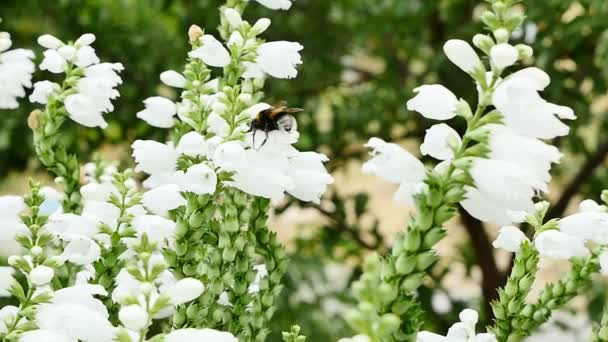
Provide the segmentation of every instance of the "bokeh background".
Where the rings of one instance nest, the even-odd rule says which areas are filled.
[[[483,27],[477,17],[486,5],[480,0],[296,0],[290,12],[274,11],[252,4],[244,15],[250,22],[264,15],[274,23],[264,36],[270,40],[289,40],[303,43],[303,64],[296,80],[268,80],[267,102],[286,100],[289,104],[307,109],[299,118],[300,149],[324,152],[332,161],[327,165],[337,179],[320,206],[307,206],[292,200],[277,206],[271,224],[290,249],[291,261],[278,313],[274,316],[272,341],[280,341],[278,332],[297,322],[311,341],[332,341],[352,334],[341,315],[353,303],[346,288],[358,276],[361,259],[370,252],[386,252],[396,232],[405,228],[410,209],[391,203],[394,187],[360,173],[360,164],[367,158],[363,144],[374,135],[400,144],[415,153],[427,128],[433,124],[404,108],[416,85],[441,82],[463,98],[475,103],[475,91],[468,77],[448,62],[440,48],[450,38],[469,39]],[[121,61],[126,67],[115,112],[106,116],[110,124],[106,131],[66,125],[63,141],[86,162],[97,154],[120,162],[123,167],[131,167],[130,142],[139,138],[163,140],[168,132],[151,127],[135,117],[145,98],[157,95],[176,98],[175,91],[161,85],[158,75],[166,69],[182,69],[188,49],[186,30],[193,23],[214,32],[218,24],[217,0],[0,0],[1,30],[11,32],[15,46],[34,49],[40,59],[41,49],[35,45],[36,38],[46,32],[66,40],[90,31],[97,35],[95,47],[102,60]],[[556,217],[573,210],[582,198],[598,199],[602,190],[608,188],[608,174],[605,161],[608,149],[608,0],[531,0],[526,2],[527,22],[514,36],[515,42],[532,45],[537,54],[521,67],[535,65],[549,72],[552,82],[543,95],[547,100],[572,107],[578,115],[569,136],[553,141],[565,155],[556,170],[550,193],[542,195],[554,204],[550,215]],[[420,293],[425,309],[433,318],[428,329],[445,330],[464,306],[478,307],[489,321],[488,304],[505,279],[511,256],[495,252],[490,244],[497,231],[464,214],[450,223],[449,236],[438,248],[443,258]],[[28,177],[51,180],[35,159],[26,119],[33,106],[24,101],[19,110],[0,112],[0,194],[25,192]],[[587,328],[586,312],[595,318],[604,303],[605,285],[599,278],[590,294],[575,301],[578,330]],[[557,265],[546,264],[537,286],[561,276],[565,270]],[[46,79],[50,75],[37,73],[36,80]],[[562,314],[571,326],[574,321],[568,314]]]

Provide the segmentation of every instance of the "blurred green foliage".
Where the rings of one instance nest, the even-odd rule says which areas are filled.
[[[304,63],[296,80],[269,80],[267,90],[268,102],[283,100],[308,110],[299,118],[300,148],[320,151],[329,155],[331,170],[340,170],[350,161],[365,158],[363,143],[372,135],[393,141],[420,140],[431,123],[406,110],[405,103],[416,86],[425,83],[443,83],[460,96],[475,103],[475,92],[466,76],[448,63],[441,50],[443,43],[450,38],[469,39],[483,28],[476,15],[484,4],[476,0],[297,0],[290,12],[272,11],[252,3],[244,17],[252,21],[261,16],[271,17],[273,24],[265,35],[270,40],[289,40],[302,42]],[[97,34],[96,50],[103,60],[121,61],[126,67],[115,112],[106,116],[111,126],[105,131],[72,127],[66,130],[65,139],[85,160],[102,144],[125,144],[137,138],[163,139],[165,133],[150,127],[135,117],[145,98],[159,94],[175,96],[173,91],[160,85],[158,74],[167,69],[181,69],[187,52],[186,31],[194,23],[213,31],[218,24],[217,8],[223,0],[1,0],[0,5],[1,29],[12,33],[14,46],[33,48],[41,57],[41,49],[35,46],[36,37],[48,32],[63,39],[74,39],[86,31]],[[566,155],[558,169],[559,176],[552,198],[561,198],[563,188],[574,187],[570,197],[579,194],[594,198],[608,186],[608,171],[602,165],[608,150],[608,16],[608,0],[532,0],[527,2],[527,22],[515,43],[524,42],[533,46],[537,55],[526,63],[539,66],[550,74],[552,83],[543,94],[547,100],[572,107],[580,118],[573,123],[571,135],[556,142]],[[386,243],[378,231],[378,224],[363,220],[368,213],[366,193],[344,197],[332,191],[319,213],[328,220],[322,227],[302,227],[307,237],[297,241],[271,340],[279,340],[279,333],[297,322],[311,341],[331,341],[350,333],[339,313],[329,314],[323,307],[323,298],[333,294],[327,291],[303,302],[296,295],[304,284],[324,276],[324,265],[331,261],[353,264],[352,278],[356,278],[361,257],[370,250],[386,251]],[[12,170],[24,170],[32,158],[31,135],[26,123],[27,114],[33,107],[24,101],[19,111],[2,111],[0,120],[0,178]],[[447,270],[439,267],[431,284],[420,292],[423,305],[432,313],[430,287],[440,286]],[[451,312],[431,321],[431,328],[442,330],[462,305],[455,303]],[[462,248],[468,267],[476,261],[470,247]],[[335,290],[333,296],[348,304],[348,292]],[[47,79],[50,75],[38,73],[35,80]],[[279,212],[297,203],[287,203]],[[570,182],[578,174],[582,181]]]

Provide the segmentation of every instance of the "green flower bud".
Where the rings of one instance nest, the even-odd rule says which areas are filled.
[[[416,259],[409,257],[404,253],[398,257],[395,263],[395,270],[400,274],[409,274],[414,271],[414,270],[416,266]]]
[[[473,44],[478,48],[483,51],[487,54],[489,54],[491,49],[495,44],[494,40],[489,36],[487,35],[480,34],[476,34],[473,38]]]
[[[534,53],[533,49],[529,46],[524,44],[519,44],[515,46],[519,53],[520,60],[521,59],[527,59],[532,57]]]

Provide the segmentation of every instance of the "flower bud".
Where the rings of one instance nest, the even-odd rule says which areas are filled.
[[[193,300],[197,298],[202,294],[206,287],[198,280],[193,278],[185,278],[176,283],[172,287],[168,289],[167,294],[171,300],[174,305],[182,304]]]
[[[169,70],[164,72],[160,74],[160,79],[165,85],[177,88],[183,88],[186,86],[187,80],[183,75],[177,72],[172,70]]]
[[[92,44],[96,39],[95,35],[91,33],[88,33],[81,35],[76,41],[74,44],[78,47],[88,46]]]
[[[141,306],[137,305],[129,305],[120,309],[118,316],[122,324],[128,329],[134,331],[138,331],[145,327],[148,323],[149,316],[147,312]]]
[[[525,59],[530,58],[533,56],[534,52],[532,48],[532,47],[529,46],[524,44],[519,44],[515,46],[519,53],[519,58],[521,59]]]
[[[443,49],[445,53],[449,60],[465,72],[470,73],[482,63],[477,54],[473,49],[466,41],[453,39],[445,43]]]
[[[204,32],[200,26],[196,25],[191,25],[188,31],[188,35],[190,42],[194,42],[196,41],[204,35]]]
[[[487,53],[489,53],[490,49],[495,45],[494,41],[490,36],[481,34],[476,34],[473,38],[473,44],[478,48],[483,51]]]
[[[33,246],[30,250],[31,254],[34,256],[39,256],[42,252],[42,248],[39,246]]]
[[[37,129],[39,126],[39,121],[38,117],[40,113],[40,111],[38,110],[33,110],[28,117],[27,124],[28,122],[28,127],[33,130]]]
[[[254,35],[258,35],[266,31],[270,25],[271,24],[271,20],[267,18],[262,18],[258,20],[257,20],[253,27],[252,27],[251,31]]]
[[[29,274],[29,277],[33,284],[37,286],[47,285],[52,279],[54,275],[54,269],[43,265],[39,265],[32,270]]]
[[[232,8],[228,8],[224,10],[224,14],[229,24],[232,28],[238,28],[242,22],[242,20],[241,16],[238,11]]]
[[[516,48],[509,44],[504,43],[496,45],[492,48],[490,54],[492,62],[495,66],[502,70],[507,67],[511,66],[516,63],[519,58],[519,52]]]
[[[496,39],[498,43],[505,43],[508,41],[509,37],[509,32],[507,29],[503,28],[499,28],[493,32],[494,36]]]

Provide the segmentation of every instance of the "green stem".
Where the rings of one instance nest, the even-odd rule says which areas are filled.
[[[594,323],[593,331],[591,341],[594,342],[608,342],[608,300],[604,306],[603,312],[600,323]]]

